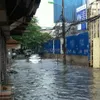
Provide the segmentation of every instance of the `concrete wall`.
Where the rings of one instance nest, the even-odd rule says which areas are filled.
[[[71,64],[80,65],[88,66],[89,65],[88,58],[87,56],[79,56],[69,55],[71,56],[67,55],[66,56],[67,63]],[[63,55],[61,54],[56,55],[58,54],[45,54],[45,56],[43,57],[53,59],[58,59],[56,58],[63,60]]]
[[[76,56],[72,55],[70,56],[66,56],[67,61],[72,64],[84,65],[88,65],[89,61],[88,63],[88,57],[86,56]]]

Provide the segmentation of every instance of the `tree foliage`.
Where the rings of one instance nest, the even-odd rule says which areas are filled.
[[[23,48],[28,49],[33,49],[38,50],[42,48],[43,43],[49,40],[50,38],[51,40],[51,36],[47,33],[43,33],[39,30],[41,30],[41,26],[40,28],[37,23],[38,22],[36,18],[34,17],[30,23],[29,24],[27,28],[25,29],[29,31],[29,32],[22,33],[24,34],[21,36],[14,36],[13,38],[20,42]]]

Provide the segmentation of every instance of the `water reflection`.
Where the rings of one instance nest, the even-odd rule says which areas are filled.
[[[39,63],[41,60],[41,59],[38,54],[34,54],[35,55],[31,55],[29,58],[29,61],[35,64]]]
[[[92,96],[92,100],[100,100],[100,70],[98,69],[94,69],[93,72],[93,86],[91,87],[91,91],[92,93],[91,92]]]
[[[85,69],[83,70],[82,68],[78,68],[74,66],[75,67],[71,66],[67,66],[67,68],[63,67],[64,69],[62,73],[61,70],[58,70],[56,73],[55,77],[56,89],[55,89],[57,93],[58,97],[58,99],[60,98],[68,100],[72,99],[73,100],[86,100],[91,98],[89,89],[89,85],[91,85],[90,75],[89,75],[87,70]]]
[[[92,68],[77,66],[69,66],[71,65],[64,66],[60,63],[55,63],[54,60],[47,59],[49,60],[42,60],[42,63],[32,64],[34,63],[28,63],[23,60],[17,61],[17,65],[15,68],[18,72],[18,74],[16,75],[11,75],[13,82],[16,88],[15,93],[15,100],[100,100],[100,74],[98,69],[94,70]]]

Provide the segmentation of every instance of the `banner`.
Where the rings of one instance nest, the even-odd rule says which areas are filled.
[[[79,55],[88,56],[89,54],[89,50],[90,52],[89,47],[89,37],[87,32],[84,33],[83,33],[76,35],[67,37],[67,52],[66,50],[67,54],[68,55]]]

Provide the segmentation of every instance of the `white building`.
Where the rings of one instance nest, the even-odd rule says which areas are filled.
[[[88,6],[94,2],[96,1],[100,1],[98,0],[87,0],[87,4]]]

